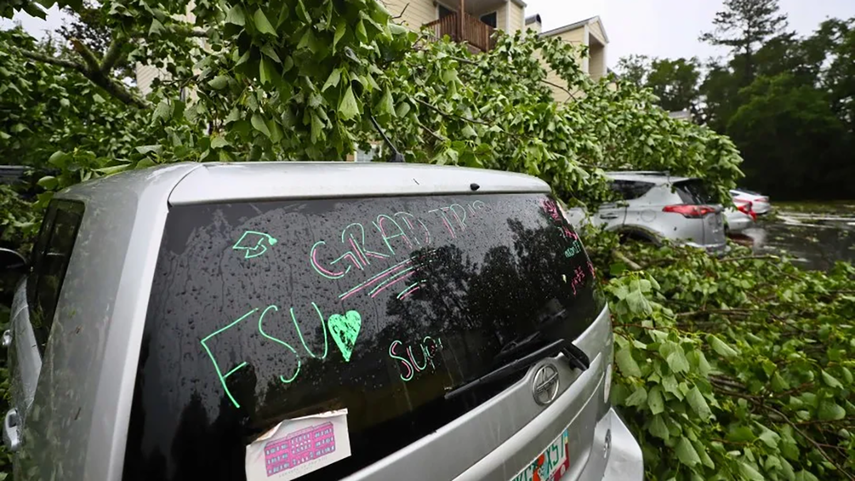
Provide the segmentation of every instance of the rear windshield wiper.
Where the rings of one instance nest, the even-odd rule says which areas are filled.
[[[527,355],[502,366],[481,377],[471,381],[445,394],[444,398],[448,400],[456,397],[484,384],[502,379],[531,366],[546,357],[551,357],[563,352],[571,365],[583,371],[589,367],[590,363],[587,355],[577,347],[563,339],[559,339]]]

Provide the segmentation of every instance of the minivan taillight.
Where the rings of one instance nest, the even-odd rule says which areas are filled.
[[[708,214],[714,213],[716,211],[713,207],[701,205],[677,204],[675,205],[668,205],[663,208],[663,212],[676,213],[680,214],[687,218],[700,218]]]
[[[752,210],[753,203],[749,201],[749,202],[737,205],[737,210],[745,214],[750,216],[752,220],[756,221],[756,213]]]

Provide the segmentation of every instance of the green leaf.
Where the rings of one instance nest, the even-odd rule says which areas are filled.
[[[758,437],[758,439],[771,448],[777,448],[780,440],[780,436],[778,434],[764,426],[760,425],[761,433]]]
[[[157,106],[152,116],[152,121],[155,122],[158,120],[168,120],[172,115],[172,105],[166,100],[162,100]]]
[[[646,403],[647,397],[647,393],[646,389],[642,386],[637,386],[634,391],[625,401],[625,406],[631,407],[634,406],[640,406]]]
[[[274,28],[271,24],[262,10],[259,7],[255,12],[253,16],[253,22],[257,30],[261,33],[267,34],[271,35],[275,37],[278,36]]]
[[[624,300],[632,313],[639,314],[651,314],[652,309],[649,303],[642,293],[641,291],[636,290],[629,293]]]
[[[840,420],[847,416],[844,408],[832,401],[821,401],[817,411],[817,418],[822,421],[835,421]]]
[[[271,133],[267,126],[263,117],[258,113],[254,113],[251,118],[251,123],[254,128],[265,135],[266,137],[270,138]]]
[[[209,81],[208,84],[210,87],[216,90],[221,90],[227,87],[231,78],[230,76],[226,75],[218,75]]]
[[[650,434],[663,440],[667,442],[670,438],[670,434],[662,415],[655,415],[652,419],[648,428]]]
[[[53,176],[44,176],[38,180],[37,184],[42,187],[46,190],[54,190],[58,185],[58,180]]]
[[[700,458],[703,465],[711,469],[715,469],[715,464],[709,455],[706,446],[701,442],[696,440],[692,442],[693,446],[698,454]]]
[[[144,155],[151,153],[160,154],[162,150],[162,145],[147,145],[145,146],[140,146],[136,147],[137,152]]]
[[[786,381],[780,374],[777,370],[772,376],[771,383],[772,390],[775,392],[781,392],[790,388],[789,384]]]
[[[755,441],[756,437],[750,427],[743,425],[733,426],[729,429],[727,436],[727,440],[735,442],[740,443],[746,442],[750,442]]]
[[[662,377],[661,384],[665,392],[675,395],[678,399],[682,400],[684,396],[682,392],[679,390],[678,383],[674,375],[670,375]]]
[[[225,22],[228,23],[240,26],[244,26],[246,18],[242,7],[240,4],[236,4],[228,11],[226,17]]]
[[[60,150],[55,152],[49,157],[48,162],[53,165],[59,168],[64,168],[67,162],[70,157],[70,155]]]
[[[260,52],[266,56],[278,63],[282,63],[278,55],[271,44],[266,44],[260,48]]]
[[[223,135],[219,135],[214,137],[211,141],[211,148],[217,149],[225,147],[230,145],[227,139]]]
[[[377,110],[378,114],[387,114],[394,115],[394,107],[391,89],[386,88],[382,97],[378,105]]]
[[[357,103],[352,90],[352,87],[348,86],[348,87],[338,106],[338,113],[340,118],[344,120],[349,120],[355,117],[359,114]]]
[[[633,358],[629,348],[621,348],[615,355],[615,360],[620,370],[624,376],[631,377],[641,377],[642,373],[640,368],[637,363]]]
[[[689,364],[686,358],[681,346],[677,345],[675,349],[667,356],[666,361],[672,371],[676,373],[687,372],[689,371]]]
[[[327,90],[329,88],[338,86],[341,76],[341,69],[335,67],[328,77],[321,90],[322,92]]]
[[[753,481],[765,481],[765,477],[753,467],[746,462],[739,463],[740,473],[746,478]]]
[[[692,467],[702,462],[700,458],[689,440],[684,436],[681,437],[676,447],[675,452],[680,462],[688,466]]]
[[[821,370],[821,375],[823,382],[831,388],[837,388],[842,389],[843,385],[836,378],[829,374],[825,370]]]
[[[262,57],[260,63],[259,71],[261,84],[264,85],[268,83],[272,83],[277,77],[277,74],[275,66],[272,61],[266,57]]]
[[[106,176],[111,175],[127,170],[132,164],[122,164],[122,165],[107,167],[96,169],[95,170],[100,173]]]
[[[709,335],[707,339],[711,346],[713,350],[721,356],[726,358],[731,357],[738,355],[738,352],[731,347],[726,343],[714,335]]]
[[[796,474],[795,479],[797,481],[820,481],[814,474],[803,469]]]
[[[703,395],[697,387],[693,387],[686,395],[686,399],[692,409],[702,420],[707,421],[711,418],[711,411]]]
[[[164,31],[164,27],[162,23],[155,18],[156,19],[153,19],[148,32],[150,36],[154,36],[158,35]]]
[[[696,368],[701,376],[707,376],[711,369],[711,367],[702,351],[698,349],[692,349],[687,355],[689,359],[691,364]]]
[[[647,403],[651,413],[655,415],[664,412],[665,407],[662,395],[662,387],[657,385],[650,389],[648,393]]]
[[[321,138],[323,133],[324,126],[323,122],[316,114],[312,113],[311,116],[311,142],[314,144],[318,142]]]
[[[337,23],[335,27],[335,31],[333,41],[332,49],[334,52],[338,43],[347,31],[347,23],[342,17]]]

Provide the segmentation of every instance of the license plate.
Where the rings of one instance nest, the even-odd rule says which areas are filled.
[[[557,481],[562,477],[569,467],[569,428],[566,429],[530,463],[527,467],[522,470],[514,477],[509,481]]]

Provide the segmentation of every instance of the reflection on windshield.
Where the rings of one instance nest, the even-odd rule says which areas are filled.
[[[517,379],[512,378],[445,402],[444,393],[494,369],[509,344],[517,343],[522,356],[558,339],[573,339],[591,323],[602,306],[594,294],[595,281],[587,257],[572,230],[542,194],[443,197],[328,200],[175,207],[170,213],[156,273],[143,342],[127,449],[125,479],[242,479],[244,448],[261,433],[285,419],[347,408],[352,456],[305,476],[306,480],[339,479],[433,431],[475,407]],[[540,332],[536,341],[520,346],[520,341]],[[249,230],[266,236],[243,237]]]

